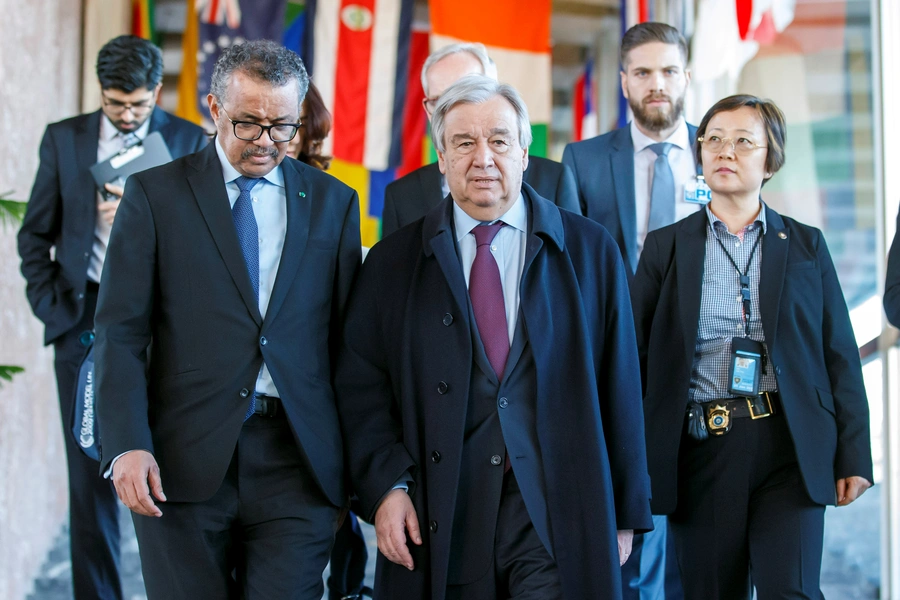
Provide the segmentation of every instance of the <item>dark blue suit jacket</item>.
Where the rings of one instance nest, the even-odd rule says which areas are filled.
[[[287,157],[281,164],[285,183],[287,218],[285,242],[266,317],[262,319],[235,228],[218,155],[213,142],[202,151],[129,177],[109,243],[96,314],[95,364],[100,432],[103,444],[102,472],[113,458],[127,450],[144,449],[155,455],[168,500],[178,502],[204,501],[213,495],[224,479],[263,360],[269,369],[296,439],[326,497],[338,507],[346,503],[342,444],[331,382],[333,354],[340,341],[339,333],[348,296],[360,262],[359,211],[357,193],[331,176]]]
[[[884,308],[888,321],[896,327],[900,327],[900,214],[898,214],[897,221],[898,226],[888,254],[886,280],[883,301]]]
[[[629,127],[623,127],[594,138],[568,144],[564,151],[562,162],[569,167],[575,176],[582,213],[606,227],[618,244],[626,265],[631,273],[635,272],[638,262],[634,176],[634,150]],[[696,138],[697,128],[688,124],[689,139],[693,145]]]
[[[27,281],[26,292],[33,311],[45,325],[44,343],[48,344],[74,326],[81,318],[84,308],[84,297],[97,215],[97,189],[88,168],[96,162],[102,111],[72,117],[48,126],[40,146],[40,163],[23,223],[18,236],[18,249],[22,260],[21,271]],[[209,138],[200,127],[155,107],[150,119],[149,131],[161,133],[174,159],[197,151],[206,146]],[[51,257],[51,248],[55,248],[55,256]]]
[[[613,598],[621,594],[616,529],[651,529],[637,358],[626,272],[615,243],[601,226],[570,211],[562,210],[523,185],[529,208],[529,228],[521,287],[520,318],[524,319],[537,373],[537,434],[546,480],[546,503],[551,523],[552,544],[565,598]],[[406,471],[412,474],[415,484],[413,498],[425,545],[409,545],[417,567],[411,572],[379,556],[378,598],[444,598],[450,554],[449,534],[454,517],[474,351],[466,283],[456,249],[450,197],[423,218],[380,241],[368,254],[350,305],[335,382],[352,483],[369,520],[383,497]],[[435,449],[442,455],[439,463],[431,459]]]
[[[821,231],[780,215],[766,206],[767,231],[761,243],[760,313],[769,355],[769,368],[774,369],[786,419],[809,496],[814,502],[824,505],[835,503],[835,482],[844,477],[861,476],[873,482],[868,407],[857,346],[836,272]],[[698,331],[708,219],[703,210],[674,224],[649,233],[631,289],[644,384],[644,408],[648,445],[654,514],[670,514],[676,509],[678,457]]]

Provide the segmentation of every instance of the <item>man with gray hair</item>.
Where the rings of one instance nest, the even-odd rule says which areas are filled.
[[[445,179],[436,162],[415,170],[388,185],[386,189],[382,219],[382,232],[384,237],[422,217],[432,208],[440,203],[450,191]],[[490,59],[483,44],[477,43],[458,43],[441,48],[429,56],[422,67],[421,77],[424,94],[423,105],[427,118],[431,120],[434,109],[442,93],[451,85],[464,76],[472,74],[481,74],[497,80],[496,64]],[[569,168],[552,160],[531,156],[523,179],[540,194],[563,208],[580,213],[576,184],[574,177]]]
[[[298,55],[272,42],[260,41],[236,45],[223,52],[215,67],[208,103],[218,136],[205,150],[129,178],[109,246],[97,311],[96,367],[103,472],[111,476],[120,499],[133,511],[146,587],[149,599],[252,598],[321,599],[323,590],[322,575],[346,501],[341,435],[331,386],[333,361],[346,302],[360,262],[359,210],[356,192],[326,174],[286,157],[288,143],[296,134],[309,78]]]
[[[620,566],[629,553],[633,533],[651,527],[638,360],[625,269],[615,242],[599,224],[553,205],[522,180],[532,136],[526,107],[514,88],[474,74],[447,88],[434,109],[432,136],[450,192],[447,198],[420,220],[381,241],[369,253],[348,308],[344,339],[336,368],[335,384],[352,483],[366,517],[375,524],[380,552],[375,596],[384,599],[505,599],[620,598]]]

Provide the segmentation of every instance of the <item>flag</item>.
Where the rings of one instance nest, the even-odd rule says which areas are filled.
[[[518,0],[430,0],[429,5],[432,29],[431,47],[432,51],[457,42],[481,42],[487,47],[488,53],[496,64],[500,80],[515,87],[523,98],[528,108],[534,140],[529,153],[539,156],[546,156],[552,103],[551,61],[550,46],[551,0],[531,0],[526,7]]]
[[[136,36],[152,41],[155,39],[154,22],[154,0],[132,0],[132,26],[131,33]]]
[[[579,141],[599,135],[599,126],[597,110],[597,97],[593,79],[593,60],[588,60],[582,73],[575,82],[573,97],[573,141]]]

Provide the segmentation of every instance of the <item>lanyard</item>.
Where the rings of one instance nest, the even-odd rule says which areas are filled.
[[[742,274],[735,261],[717,234],[713,231],[717,241],[738,273],[741,289],[741,293],[743,308],[743,313],[745,324],[745,337],[750,338],[751,301],[751,297],[749,272],[752,261],[756,251],[763,237],[761,230],[753,246],[745,269]]]

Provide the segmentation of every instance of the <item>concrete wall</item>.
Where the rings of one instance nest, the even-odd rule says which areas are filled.
[[[24,300],[25,283],[19,272],[14,228],[0,226],[0,364],[24,365],[26,372],[0,387],[0,598],[12,600],[24,599],[54,538],[59,534],[67,512],[66,467],[51,351],[42,347],[42,328]],[[40,139],[46,123],[79,113],[81,78],[82,0],[0,0],[0,121],[0,192],[13,191],[12,198],[26,200],[36,171]]]

